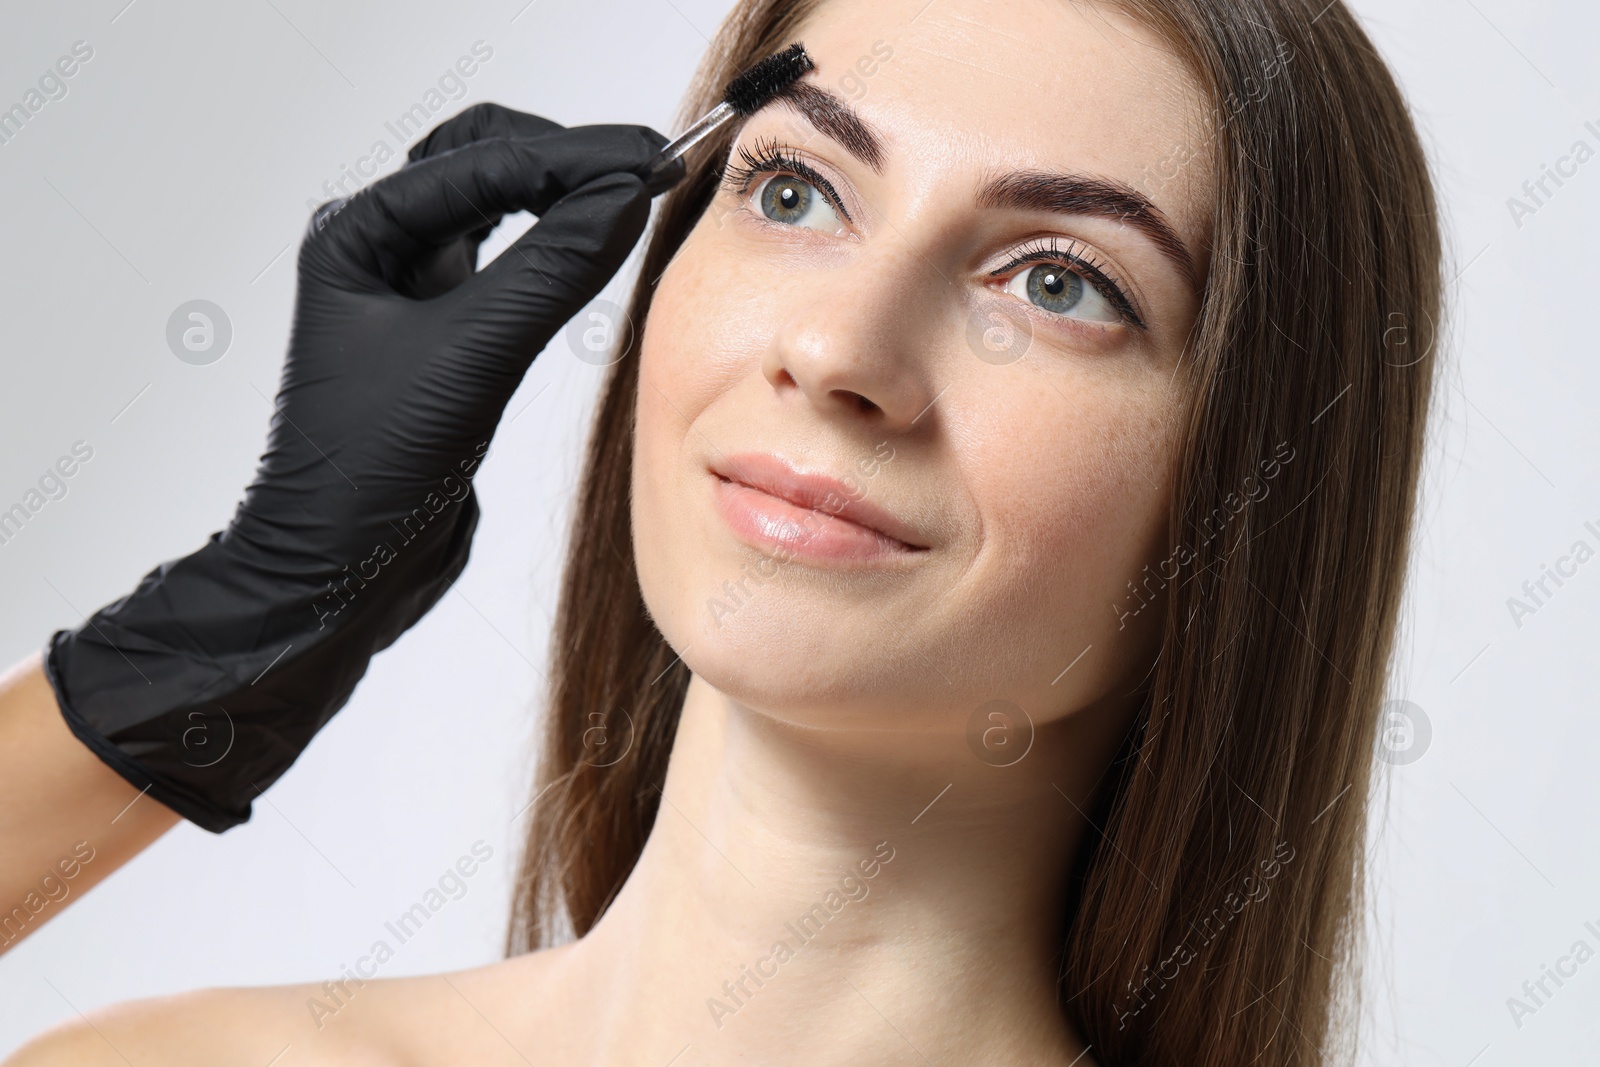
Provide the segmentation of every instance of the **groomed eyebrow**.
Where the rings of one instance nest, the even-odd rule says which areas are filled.
[[[1016,170],[987,182],[977,198],[980,207],[1043,211],[1096,217],[1129,223],[1146,235],[1196,289],[1199,283],[1195,264],[1187,248],[1158,207],[1132,187],[1116,181],[1074,174]]]
[[[882,173],[884,155],[881,136],[837,95],[810,82],[799,80],[775,96],[775,100],[783,100],[793,105],[816,129],[830,137],[877,173]]]
[[[1149,238],[1195,288],[1199,287],[1198,273],[1191,253],[1158,207],[1129,184],[1076,174],[1034,171],[1013,171],[988,181],[978,195],[978,207],[1041,211],[1103,218],[1131,224]],[[839,96],[803,78],[773,97],[791,104],[819,131],[836,141],[855,157],[881,175],[884,163],[883,139],[879,133]]]

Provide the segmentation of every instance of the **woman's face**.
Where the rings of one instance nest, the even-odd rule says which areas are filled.
[[[1180,400],[1175,371],[1197,311],[1214,197],[1199,88],[1151,31],[1108,10],[1051,0],[831,0],[799,33],[816,64],[800,99],[776,102],[749,119],[736,139],[730,177],[660,279],[643,340],[631,506],[643,598],[657,625],[694,674],[742,704],[793,723],[898,730],[964,726],[981,704],[1007,699],[1040,724],[1125,693],[1149,667],[1161,612],[1129,591],[1162,561]],[[802,477],[783,487],[784,469],[838,479],[839,493]]]

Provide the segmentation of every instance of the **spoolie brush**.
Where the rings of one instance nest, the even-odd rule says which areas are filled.
[[[681,174],[672,176],[662,184],[670,167],[688,150],[736,116],[749,117],[815,67],[801,43],[796,42],[784,50],[765,58],[731,80],[725,89],[722,101],[681,135],[664,147],[651,165],[646,183],[648,187],[659,192],[673,184]]]

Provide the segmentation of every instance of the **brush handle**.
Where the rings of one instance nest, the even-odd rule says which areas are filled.
[[[735,107],[724,101],[707,113],[678,137],[665,146],[652,162],[647,183],[657,177],[696,144],[708,136],[737,114]]]

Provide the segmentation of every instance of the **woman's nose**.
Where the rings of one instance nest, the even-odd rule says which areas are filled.
[[[937,378],[941,348],[936,339],[949,313],[948,283],[918,251],[901,241],[898,247],[862,250],[845,264],[791,276],[789,284],[806,298],[777,328],[762,360],[763,374],[778,393],[791,392],[825,414],[844,413],[869,417],[885,431],[904,431],[920,418],[942,390]]]

